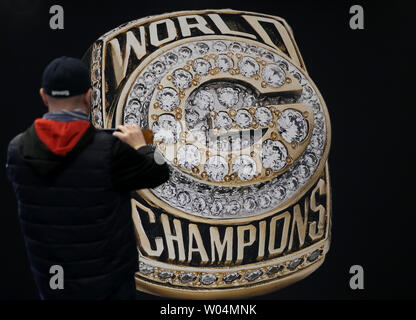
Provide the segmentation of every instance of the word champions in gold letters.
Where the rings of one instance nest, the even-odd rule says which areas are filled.
[[[201,223],[194,223],[175,217],[145,203],[132,199],[132,206],[139,223],[136,227],[138,231],[139,244],[144,255],[159,260],[183,264],[200,265],[236,265],[244,263],[249,263],[275,257],[301,249],[322,239],[326,232],[326,206],[318,202],[325,198],[325,181],[321,178],[314,188],[297,203],[282,212],[260,220],[248,223],[220,225]]]

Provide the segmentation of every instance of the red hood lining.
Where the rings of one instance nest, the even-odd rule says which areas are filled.
[[[72,150],[89,127],[90,123],[87,121],[82,120],[65,122],[46,119],[37,119],[34,123],[35,131],[40,140],[55,154],[60,155],[65,155]]]

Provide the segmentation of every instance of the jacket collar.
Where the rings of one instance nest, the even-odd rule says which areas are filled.
[[[48,112],[43,115],[43,119],[65,122],[80,120],[89,121],[89,116],[87,113],[80,109],[77,109],[73,110],[58,110],[50,112]]]

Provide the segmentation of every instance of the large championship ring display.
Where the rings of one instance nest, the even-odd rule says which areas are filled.
[[[327,160],[331,136],[330,121],[325,103],[318,89],[309,76],[289,26],[282,18],[258,13],[229,10],[206,10],[177,12],[144,18],[129,22],[105,34],[94,43],[85,58],[90,65],[93,88],[91,118],[96,128],[113,128],[121,124],[134,124],[153,131],[155,148],[169,166],[171,172],[169,181],[153,189],[139,190],[132,195],[132,215],[136,230],[139,258],[139,269],[136,275],[137,290],[161,296],[186,299],[233,299],[264,294],[284,287],[309,275],[323,263],[330,244],[330,189]]]

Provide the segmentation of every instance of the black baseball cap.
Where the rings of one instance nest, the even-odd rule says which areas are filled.
[[[90,75],[87,66],[79,59],[62,56],[64,57],[57,58],[50,62],[43,72],[42,81],[42,87],[47,94],[56,98],[65,98],[82,94],[89,90],[91,86]]]

